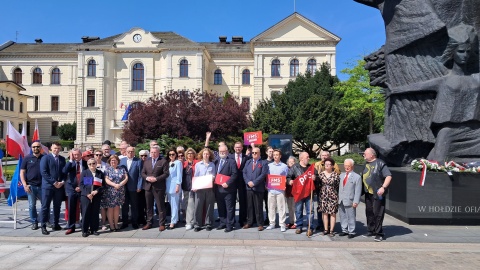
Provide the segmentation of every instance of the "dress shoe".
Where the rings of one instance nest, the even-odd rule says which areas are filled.
[[[348,239],[351,239],[355,237],[355,234],[348,234]]]
[[[139,229],[139,225],[137,224],[132,224],[132,228],[135,229]]]
[[[146,225],[141,229],[143,230],[147,230],[151,228],[151,226],[152,225],[148,224]]]
[[[264,227],[263,226],[259,226],[258,229],[258,231],[263,231],[264,229]]]
[[[224,225],[220,225],[220,226],[215,229],[217,230],[221,230],[226,228],[226,226]]]
[[[194,230],[196,232],[198,232],[202,229],[199,227],[195,227]]]
[[[31,227],[32,230],[37,230],[39,228],[38,223],[33,223]]]
[[[206,231],[212,231],[213,227],[209,225],[206,226]]]
[[[42,232],[42,234],[45,235],[49,235],[50,234],[46,227],[42,226],[42,230],[41,228]]]
[[[339,236],[345,236],[349,234],[345,232],[341,232],[340,234],[339,232]]]
[[[52,229],[55,231],[63,230],[61,229],[63,228],[59,225],[58,224],[54,225]]]
[[[231,228],[225,228],[224,232],[227,233],[231,232],[233,229]]]
[[[162,226],[159,226],[159,231],[164,231],[165,230],[165,226],[164,225],[160,225]]]
[[[75,232],[75,229],[68,229],[65,234],[66,235],[67,235],[71,234]]]
[[[295,232],[297,234],[301,234],[303,232],[302,228],[298,228]]]
[[[97,232],[99,231],[94,231],[90,233],[93,235],[97,236],[101,235]]]
[[[307,230],[306,235],[307,236],[309,237],[313,235],[313,231],[311,230]]]
[[[174,223],[173,226],[171,223],[169,227],[168,225],[166,228],[168,230],[173,230],[175,227]]]
[[[88,233],[84,232],[82,233],[82,237],[87,237],[90,235]]]
[[[122,224],[120,228],[120,229],[124,229],[128,227],[128,224],[126,223],[122,223]]]
[[[251,225],[247,224],[246,223],[243,227],[243,229],[247,229],[251,228]]]

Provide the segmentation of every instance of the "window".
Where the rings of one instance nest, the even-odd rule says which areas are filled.
[[[5,101],[4,102],[5,106],[5,110],[8,111],[9,109],[9,98],[7,97],[5,97]]]
[[[87,126],[86,131],[87,129],[87,134],[85,135],[95,135],[95,119],[87,119]]]
[[[60,70],[58,68],[54,68],[51,73],[51,84],[60,84]]]
[[[280,75],[280,60],[276,59],[275,58],[272,62],[271,67],[271,76],[274,77],[279,77]]]
[[[38,96],[34,96],[34,111],[39,111],[39,96],[37,95]]]
[[[18,130],[21,134],[23,127],[23,123],[19,123],[19,128]]]
[[[316,60],[314,59],[310,59],[309,61],[308,59],[307,71],[308,71],[313,74],[316,72]]]
[[[18,84],[22,84],[22,70],[20,68],[16,68],[14,71],[13,81]]]
[[[0,110],[3,110],[4,108],[4,102],[1,102],[0,100]]]
[[[10,111],[14,111],[14,100],[12,97],[10,100]]]
[[[58,128],[59,122],[57,121],[52,121],[51,128],[51,136],[58,136],[57,130]]]
[[[188,61],[186,59],[182,59],[184,60],[181,60],[180,65],[180,77],[188,77]]]
[[[40,68],[35,68],[33,72],[33,79],[32,84],[42,84],[42,72]]]
[[[143,64],[139,63],[138,63],[133,66],[132,75],[132,90],[135,91],[139,91],[144,90],[144,69]]]
[[[59,111],[59,97],[57,96],[52,96],[51,99],[51,111]]]
[[[22,113],[23,113],[23,102],[20,102],[19,107],[19,112]]]
[[[88,63],[88,69],[87,76],[91,77],[95,77],[96,75],[96,61],[92,59]]]
[[[248,97],[242,97],[242,105],[246,106],[247,110],[250,111],[250,98]]]
[[[31,125],[29,121],[27,121],[27,127],[26,128],[27,136],[30,136],[31,132],[30,131]]]
[[[249,85],[250,83],[250,73],[249,69],[245,69],[244,71],[243,69],[242,76],[242,84],[245,85]]]
[[[86,106],[89,107],[95,107],[95,90],[87,90],[87,102]]]
[[[217,85],[221,85],[222,83],[222,73],[220,69],[216,69],[218,70],[215,70],[214,75],[214,84]]]
[[[291,59],[290,66],[290,77],[296,77],[299,73],[299,63],[298,59],[293,59],[292,61]]]
[[[4,122],[2,121],[0,121],[0,138],[4,138]]]

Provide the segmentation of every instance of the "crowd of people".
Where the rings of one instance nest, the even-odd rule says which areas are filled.
[[[351,158],[344,161],[344,173],[326,151],[321,152],[321,160],[314,164],[314,176],[315,190],[311,195],[295,200],[291,190],[297,180],[310,168],[309,155],[305,152],[300,153],[298,161],[294,156],[288,157],[286,164],[282,162],[282,151],[267,146],[266,159],[261,158],[260,148],[253,146],[244,150],[243,142],[235,142],[232,154],[224,142],[219,142],[218,151],[212,151],[208,144],[210,134],[207,134],[206,146],[197,154],[194,149],[181,146],[168,149],[163,157],[156,141],[151,141],[149,150],[140,150],[136,158],[136,149],[125,141],[121,142],[117,153],[111,150],[110,142],[106,141],[99,150],[89,146],[82,151],[77,148],[71,150],[67,159],[60,154],[61,146],[57,141],[52,144],[50,153],[41,154],[41,145],[39,141],[32,142],[32,154],[25,157],[21,165],[20,177],[28,196],[30,216],[33,230],[41,229],[42,234],[49,235],[49,227],[55,231],[65,229],[68,236],[81,228],[82,236],[99,235],[99,231],[120,231],[130,226],[134,229],[148,230],[158,225],[158,231],[178,229],[180,222],[185,223],[185,230],[201,231],[222,230],[227,234],[235,229],[256,227],[259,231],[276,229],[277,212],[280,233],[292,228],[297,235],[305,232],[308,237],[316,230],[327,236],[334,237],[337,212],[340,219],[341,231],[338,235],[353,238],[356,234],[356,209],[360,202],[361,195],[365,194],[366,213],[368,236],[373,236],[376,241],[382,241],[384,236],[382,227],[385,210],[385,196],[391,180],[391,173],[383,161],[377,158],[374,150],[368,147],[364,154],[366,163],[362,176],[353,171],[354,162]],[[273,176],[286,178],[285,187],[267,186],[267,179]],[[61,205],[65,201],[65,212],[66,228],[59,225]],[[40,215],[36,209],[37,199],[41,202]],[[53,220],[49,215],[53,200]],[[217,207],[217,219],[214,213],[215,203]],[[239,215],[235,215],[237,201]],[[314,204],[318,206],[314,212]]]

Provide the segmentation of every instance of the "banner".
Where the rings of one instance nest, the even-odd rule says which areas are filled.
[[[215,184],[219,185],[223,185],[222,184],[227,182],[230,178],[230,176],[228,176],[221,174],[217,174],[215,178]]]
[[[286,176],[278,175],[273,175],[269,174],[267,177],[267,188],[270,189],[279,190],[284,191],[286,188]]]
[[[197,176],[192,179],[192,190],[197,190],[201,189],[212,188],[213,186],[212,175],[206,175],[204,176]]]
[[[259,145],[262,144],[262,133],[261,131],[257,131],[255,132],[248,132],[244,133],[244,145],[251,145],[253,142],[255,145]]]
[[[305,198],[310,195],[313,190],[315,190],[314,181],[314,164],[312,164],[307,170],[307,171],[295,179],[292,188],[292,194],[294,198],[294,201],[297,202]]]

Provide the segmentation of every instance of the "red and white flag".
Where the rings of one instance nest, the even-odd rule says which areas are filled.
[[[314,172],[315,168],[313,163],[303,174],[297,177],[294,181],[292,188],[292,194],[294,198],[294,201],[297,202],[307,197],[308,196],[310,196],[312,191],[315,190],[314,179]]]
[[[102,186],[102,184],[103,180],[101,178],[95,177],[94,178],[93,185],[96,186]]]
[[[10,121],[7,121],[7,133],[6,146],[8,154],[13,157],[17,159],[21,156],[23,157],[24,155],[24,149],[23,138],[21,134],[13,127]]]

